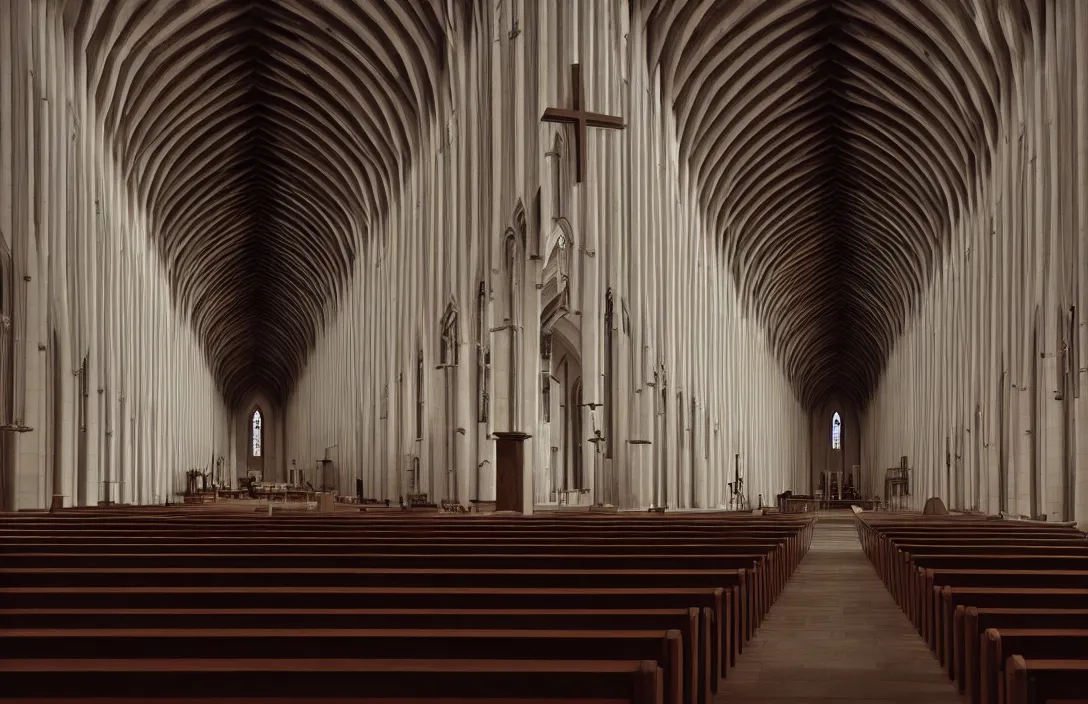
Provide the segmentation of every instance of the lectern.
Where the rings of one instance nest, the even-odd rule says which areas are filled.
[[[496,464],[496,510],[523,512],[524,506],[524,441],[533,437],[529,434],[518,432],[494,432],[497,441]]]

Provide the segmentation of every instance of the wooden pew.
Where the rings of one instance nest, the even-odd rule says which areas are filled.
[[[1008,660],[1005,667],[1005,703],[1010,704],[1062,704],[1067,701],[1076,704],[1082,704],[1088,696],[1088,660],[1062,660],[1026,659],[1018,655],[1013,655]]]
[[[1088,564],[1088,545],[1080,541],[1055,544],[1051,543],[1042,546],[1026,541],[1015,540],[1015,545],[1002,541],[984,544],[971,540],[962,542],[956,546],[936,546],[912,544],[899,544],[895,568],[886,583],[898,603],[903,604],[909,598],[912,606],[916,605],[914,599],[918,599],[917,585],[910,585],[909,580],[917,577],[919,567],[933,567],[987,568],[991,565],[1000,569],[1001,563],[1022,560],[1038,563],[1015,568],[1050,569],[1085,569],[1084,565]],[[1047,565],[1046,560],[1054,560]]]
[[[958,555],[954,556],[939,556],[928,560],[928,556],[918,556],[913,562],[916,567],[911,580],[907,585],[907,598],[918,615],[919,632],[933,645],[937,642],[933,629],[939,626],[939,616],[933,607],[940,602],[933,588],[946,585],[955,586],[1007,586],[1052,587],[1077,586],[1076,577],[1059,576],[1083,573],[1088,579],[1088,557],[1036,557],[1029,555],[1007,556]],[[1055,576],[1053,581],[1041,582],[1035,575],[1044,573]]]
[[[928,607],[926,616],[928,643],[942,664],[947,664],[953,660],[944,658],[953,640],[954,606],[945,599],[943,587],[998,587],[1028,589],[1078,589],[1088,584],[1088,571],[1052,571],[1040,572],[1027,570],[932,570],[926,569],[926,590],[933,596],[925,601]]]
[[[174,628],[197,629],[254,629],[258,628],[297,629],[301,631],[343,629],[366,630],[394,630],[415,637],[422,637],[427,630],[457,630],[594,631],[679,631],[681,639],[684,701],[708,703],[718,684],[712,678],[710,631],[700,628],[699,609],[615,610],[531,610],[347,609],[0,609],[0,629],[24,631],[28,629],[161,629],[164,633]]]
[[[452,573],[464,570],[477,570],[510,572],[517,571],[652,571],[664,573],[699,571],[744,570],[744,578],[736,582],[738,600],[734,614],[746,642],[753,634],[759,620],[773,602],[781,575],[768,575],[765,562],[754,562],[751,555],[712,554],[706,555],[667,554],[663,555],[555,554],[532,555],[480,554],[445,555],[439,553],[425,554],[372,554],[366,553],[316,554],[307,552],[273,554],[228,555],[179,552],[129,555],[85,552],[6,555],[3,561],[4,569],[17,569],[45,573],[53,570],[73,568],[92,569],[97,572],[118,569],[146,572],[159,570],[240,569],[278,572],[283,569],[316,571],[339,565],[368,570],[380,570],[384,575],[422,565],[427,569]],[[729,578],[722,586],[734,586],[733,578]],[[480,577],[482,585],[488,578]]]
[[[0,673],[6,698],[28,698],[40,703],[43,698],[94,699],[108,698],[146,701],[168,693],[173,698],[236,700],[291,698],[308,701],[337,700],[363,696],[373,699],[505,698],[536,701],[601,699],[639,704],[661,704],[664,686],[656,663],[649,661],[400,660],[316,659],[181,659],[161,660],[144,658],[129,660],[93,659],[0,660]]]
[[[290,653],[304,653],[308,659],[422,660],[559,660],[655,660],[663,681],[663,704],[682,704],[684,700],[682,640],[679,631],[429,630],[417,631],[337,629],[173,629],[36,629],[0,631],[0,660],[25,659],[77,659],[91,652],[98,658],[129,660],[141,658],[164,659],[228,659],[245,652],[246,657],[276,659]]]
[[[579,518],[452,520],[412,517],[386,518],[294,515],[262,516],[143,510],[136,516],[121,511],[100,515],[88,511],[60,519],[0,520],[0,561],[12,571],[0,571],[0,585],[23,584],[5,589],[7,597],[31,591],[54,607],[61,598],[66,609],[74,598],[128,599],[136,593],[125,591],[134,574],[117,565],[141,565],[150,560],[169,567],[153,568],[161,585],[171,585],[170,570],[205,576],[204,596],[221,597],[221,575],[250,583],[254,575],[273,576],[269,584],[312,599],[322,585],[333,588],[320,598],[344,591],[337,584],[377,583],[376,571],[393,576],[393,590],[415,595],[425,591],[464,600],[466,575],[483,578],[499,592],[529,591],[543,580],[549,593],[577,578],[604,582],[610,608],[618,592],[629,598],[635,590],[610,587],[620,578],[658,585],[676,594],[677,574],[693,573],[718,579],[732,559],[736,561],[735,582],[719,592],[715,607],[699,606],[700,630],[714,653],[711,662],[723,674],[811,543],[813,520],[777,521],[743,515],[689,518]],[[82,569],[107,575],[100,588],[26,587],[29,573],[36,570],[52,584],[89,581]],[[249,607],[256,587],[238,589]],[[250,569],[215,568],[217,563],[241,564]],[[299,581],[319,587],[291,587]],[[318,566],[348,563],[352,568]],[[584,569],[564,569],[582,562]],[[287,561],[289,568],[272,567]],[[381,598],[399,598],[383,592]]]
[[[1008,629],[1029,628],[1057,628],[1088,629],[1088,608],[1077,609],[1045,608],[983,608],[959,605],[956,609],[953,650],[956,659],[955,670],[958,688],[975,704],[979,703],[979,658],[983,633],[990,628]],[[1083,602],[1088,607],[1088,593]]]
[[[235,569],[229,568],[167,568],[144,570],[137,568],[73,568],[33,569],[0,567],[0,588],[13,587],[42,588],[52,586],[73,587],[168,586],[181,585],[196,587],[245,587],[252,589],[268,584],[296,589],[349,585],[353,587],[390,588],[470,588],[475,587],[511,589],[547,588],[556,589],[591,588],[616,590],[631,587],[667,589],[723,589],[736,596],[738,592],[743,596],[747,574],[745,570],[577,570],[427,569],[319,568]],[[743,652],[745,631],[741,603],[734,597],[729,612],[721,612],[723,626],[730,629],[731,645],[737,653]]]
[[[1005,521],[918,518],[856,520],[864,550],[893,595],[915,623],[972,703],[1006,701],[1043,701],[1072,694],[1058,687],[1044,693],[1006,691],[1006,699],[999,690],[1006,677],[1021,677],[1026,682],[1060,683],[1081,665],[1045,666],[1059,656],[1077,664],[1088,658],[1088,628],[1077,629],[1078,622],[1088,626],[1088,536],[1069,528]],[[1041,664],[1029,675],[1008,671],[1009,655],[1023,656],[1020,661]],[[984,625],[992,622],[1000,626],[996,629]]]
[[[1028,659],[1064,659],[1088,661],[1088,630],[1038,629],[998,629],[990,628],[985,631],[981,644],[979,673],[980,677],[979,700],[984,704],[999,704],[1003,701],[1006,661],[1012,654]]]
[[[330,611],[352,609],[364,602],[370,609],[397,610],[439,609],[456,611],[477,610],[518,610],[533,609],[551,611],[625,609],[629,610],[699,608],[701,640],[710,642],[711,681],[715,684],[725,676],[726,668],[735,663],[737,650],[731,633],[719,626],[725,615],[725,595],[721,589],[646,589],[642,588],[598,589],[577,588],[563,589],[534,588],[492,589],[475,587],[453,588],[325,587],[309,588],[287,587],[204,587],[44,587],[0,588],[0,602],[8,609],[68,608],[110,610],[130,608],[162,610],[179,609],[311,609],[317,606]]]

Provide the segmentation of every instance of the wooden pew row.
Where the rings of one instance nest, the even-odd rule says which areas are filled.
[[[1084,704],[1088,697],[1086,686],[1088,682],[1088,660],[1066,660],[1026,659],[1019,655],[1011,655],[1006,664],[1005,703],[1010,704]]]
[[[1039,538],[1077,536],[1078,532],[1072,528],[1035,523],[986,519],[948,521],[937,519],[920,522],[920,516],[910,520],[900,520],[877,519],[867,515],[857,517],[856,525],[863,548],[870,560],[876,563],[881,562],[879,552],[887,549],[888,543],[904,538],[925,540],[929,539],[988,538],[1014,537],[1018,534]]]
[[[1088,570],[1088,556],[1080,549],[1085,545],[1084,534],[1065,531],[1073,539],[1065,545],[1045,554],[1035,554],[1023,543],[1008,551],[992,544],[976,550],[974,535],[960,536],[960,532],[971,523],[957,520],[950,529],[946,521],[941,527],[960,537],[960,546],[949,545],[937,554],[919,554],[904,550],[896,542],[898,530],[880,525],[881,536],[880,543],[888,550],[872,552],[870,556],[892,594],[933,649],[943,658],[941,639],[941,615],[935,607],[941,597],[933,591],[944,584],[965,586],[989,579],[984,573],[994,572],[995,586],[1010,585],[1041,586],[1029,583],[1033,578],[1017,573],[1034,569],[1052,572],[1080,572]],[[983,522],[1001,527],[990,531],[991,538],[997,532],[1003,535],[1011,534],[1020,542],[1022,535],[1029,535],[1044,529],[1027,527],[1024,532],[1003,527],[1014,522],[1002,521]],[[859,519],[859,535],[874,529]],[[1069,576],[1056,576],[1056,587],[1064,586]]]
[[[767,588],[753,590],[755,601],[752,605],[751,611],[758,617],[762,616],[768,607],[772,599],[776,596],[781,587],[784,583],[786,575],[781,571],[772,577],[772,581]],[[755,624],[752,620],[746,621],[742,619],[737,623],[743,623],[744,627],[743,636],[746,637],[750,636]],[[742,640],[738,638],[738,645],[742,644]],[[737,601],[738,609],[741,602]]]
[[[1003,521],[859,520],[858,533],[868,556],[908,615],[912,614],[921,632],[971,702],[1046,701],[1052,696],[1088,696],[1088,676],[1079,689],[1056,685],[1073,680],[1088,662],[1088,630],[1077,627],[1088,622],[1088,567],[1085,553],[1086,535],[1070,529]],[[1041,664],[1036,670],[1012,671],[1011,656]],[[1054,691],[1032,690],[1035,681],[1054,684]],[[1006,677],[1016,678],[1020,690],[1005,688]]]
[[[651,660],[660,670],[663,683],[663,704],[684,704],[682,640],[679,631],[559,631],[428,629],[419,631],[338,629],[128,629],[105,629],[37,629],[0,631],[0,660],[25,659],[78,659],[88,653],[113,660],[229,659],[245,652],[247,657],[274,660],[289,654],[304,655],[307,659],[408,660],[412,659],[441,660]]]
[[[967,551],[976,556],[994,557],[1004,561],[1016,560],[1021,557],[1029,557],[1034,560],[1045,558],[1077,558],[1088,561],[1088,545],[1079,540],[1072,540],[1055,543],[1049,542],[1044,545],[1033,544],[1030,540],[998,541],[982,543],[974,539],[966,539],[958,545],[921,545],[914,543],[898,543],[893,571],[886,583],[899,604],[906,602],[914,606],[917,602],[918,594],[911,591],[911,580],[917,577],[917,567],[939,567],[942,563],[968,567],[966,563],[961,562]],[[913,620],[917,622],[917,614],[913,614]]]
[[[708,702],[717,688],[716,669],[711,660],[711,632],[700,623],[710,624],[714,614],[708,608],[701,618],[700,609],[612,610],[576,610],[482,609],[478,610],[406,609],[133,609],[5,608],[0,610],[0,633],[33,629],[159,629],[164,632],[180,626],[189,629],[248,629],[267,628],[307,630],[395,630],[419,638],[424,631],[437,629],[480,631],[490,629],[560,632],[572,631],[679,631],[681,640],[684,702]]]
[[[750,534],[725,538],[703,537],[700,541],[723,541],[748,540],[752,542],[778,542],[785,545],[785,549],[773,550],[768,560],[775,563],[775,569],[788,576],[799,562],[804,553],[797,541],[797,531],[776,531],[770,535]],[[359,532],[333,536],[326,532],[316,531],[314,536],[296,534],[292,533],[271,535],[262,530],[259,535],[246,534],[247,539],[257,542],[285,539],[295,540],[319,536],[324,540],[343,539],[360,540]],[[0,541],[6,540],[19,545],[53,541],[62,537],[38,533],[32,534],[14,534],[0,529]],[[205,527],[198,529],[188,529],[178,533],[190,540],[196,540],[211,544],[220,542],[229,535],[208,534]],[[378,535],[367,533],[369,540],[398,541],[426,539],[432,541],[440,539],[432,534],[424,536],[398,534],[392,535]],[[572,536],[569,532],[547,536],[546,540],[553,542],[585,541],[591,543],[597,542],[581,533]],[[136,539],[148,542],[163,541],[174,542],[167,532],[150,535],[142,531],[135,533]],[[79,536],[80,543],[97,539],[116,539],[117,533],[100,533],[90,534],[85,532]],[[440,538],[452,542],[465,542],[477,537],[469,534]],[[488,534],[488,543],[504,540],[504,536],[497,536],[492,532]],[[544,543],[545,537],[538,535],[527,539]],[[650,532],[645,539],[659,540],[659,535]],[[669,541],[680,540],[674,531],[670,531]],[[636,535],[627,535],[626,540],[634,539]]]
[[[0,584],[4,583],[3,569],[44,573],[58,569],[81,568],[99,571],[122,569],[146,572],[161,569],[181,570],[218,568],[274,571],[287,568],[315,571],[337,565],[391,573],[395,570],[410,569],[412,565],[425,565],[428,570],[457,571],[461,570],[516,571],[609,571],[613,570],[670,572],[738,570],[744,572],[744,579],[735,584],[737,604],[732,613],[745,640],[749,639],[785,583],[786,575],[776,567],[768,568],[762,556],[755,562],[752,555],[712,554],[705,555],[659,554],[624,555],[588,554],[512,555],[501,553],[447,555],[439,553],[387,554],[352,553],[316,554],[308,552],[248,555],[203,553],[120,554],[83,552],[5,555],[0,573]],[[307,550],[307,545],[298,545],[295,550]]]
[[[502,590],[561,589],[569,590],[588,589],[617,590],[631,588],[651,588],[659,591],[685,589],[722,590],[716,606],[715,639],[720,645],[723,659],[728,652],[728,663],[732,664],[743,650],[744,633],[736,597],[745,577],[745,570],[696,571],[578,570],[426,569],[283,568],[255,570],[223,568],[215,569],[68,568],[48,569],[4,568],[0,572],[0,594],[10,588],[21,588],[45,594],[47,588],[96,588],[119,590],[136,587],[191,587],[211,590],[232,587],[254,590],[260,587],[272,586],[295,590],[342,587],[379,589],[426,590],[441,593],[454,588]],[[703,608],[707,603],[679,604]]]
[[[66,557],[62,550],[72,545],[66,546],[65,542],[74,536],[85,542],[87,538],[82,532],[78,534],[70,531],[51,531],[48,525],[39,522],[32,532],[32,536],[27,539],[48,547],[45,551],[40,549],[35,552],[30,552],[24,549],[8,551],[8,556],[22,561],[23,569],[29,570],[45,567],[43,563],[56,564],[49,561],[78,561],[88,567],[100,568],[103,561],[112,561],[131,559],[135,556],[150,557],[154,558],[156,554],[143,550],[133,553],[126,548],[118,549],[117,544],[103,543],[100,539],[117,540],[119,534],[121,540],[131,541],[137,534],[144,545],[148,545],[146,529],[131,528],[127,531],[113,528],[107,531],[101,531],[104,535],[91,537],[109,550],[104,552],[88,553],[92,557],[84,557],[78,554],[70,554]],[[727,553],[718,557],[728,559],[758,558],[764,565],[777,563],[774,569],[764,570],[767,574],[764,588],[754,590],[754,594],[763,596],[758,600],[747,607],[749,612],[754,614],[769,604],[770,600],[776,595],[789,571],[795,566],[795,557],[807,549],[807,541],[811,533],[811,521],[807,525],[801,524],[800,529],[796,530],[793,536],[786,535],[785,543],[780,539],[781,531],[777,536],[771,531],[771,541],[764,543],[765,555],[759,556],[760,549],[748,549],[746,555],[735,555]],[[281,546],[286,550],[299,550],[299,546],[291,547],[290,543],[299,538],[307,541],[301,545],[301,549],[305,549],[307,545],[313,545],[313,539],[323,540],[329,537],[329,531],[341,531],[342,526],[326,526],[323,521],[303,522],[287,521],[293,525],[273,526],[272,529],[281,541]],[[392,552],[384,553],[350,553],[321,551],[326,559],[333,558],[333,560],[355,557],[359,555],[373,567],[377,565],[388,566],[398,559],[413,560],[432,558],[436,561],[446,556],[433,552],[435,546],[432,541],[432,553],[422,553],[415,551],[400,554]],[[162,553],[163,564],[173,564],[184,568],[185,563],[190,565],[199,563],[203,559],[224,558],[222,553],[212,553],[210,557],[206,554],[192,553],[171,561],[171,556],[177,553]],[[611,544],[601,548],[614,550],[617,545],[636,549],[638,544],[626,541],[640,541],[641,530],[616,532],[613,538],[606,538]],[[202,530],[225,532],[249,531],[254,524],[253,518],[246,515],[245,520],[233,521],[229,525],[201,526]],[[510,550],[499,553],[465,553],[468,559],[476,558],[505,560],[504,567],[528,558],[512,554]],[[536,557],[535,565],[545,564],[550,559],[556,564],[563,559],[576,561],[586,558],[577,550],[574,558],[555,552],[550,553],[539,552],[530,557]],[[395,531],[386,529],[379,531],[387,538],[397,531],[410,533],[408,537],[401,535],[395,536],[396,539],[418,541],[424,538],[433,541],[436,537],[429,535],[425,537],[411,531],[405,531],[401,525]],[[0,529],[0,546],[5,539],[25,537],[26,531],[11,530],[10,525]],[[298,552],[293,553],[284,551],[281,555],[297,561],[314,563],[309,554]],[[714,558],[713,549],[708,549],[706,555],[692,555],[682,556],[696,561]],[[171,520],[170,531],[176,535],[179,531],[192,532],[192,526],[183,527]],[[775,550],[781,551],[782,544],[792,547],[784,559],[780,553],[776,555]],[[518,535],[518,531],[509,531],[511,539],[524,541],[528,536]],[[720,644],[718,648],[722,656],[713,658],[714,664],[720,664],[725,655],[725,651]],[[713,611],[704,607],[704,621],[712,621]],[[673,554],[662,554],[662,562],[676,562]],[[269,534],[269,526],[262,520],[259,525],[263,528],[262,537]],[[741,637],[735,638],[736,644],[734,651],[738,649],[743,639],[750,631],[746,631]],[[563,536],[561,531],[553,531],[553,537],[558,540],[575,536]],[[540,544],[536,546],[543,550],[555,550],[556,545]],[[630,555],[605,555],[606,558],[613,557],[617,560],[630,559]],[[226,556],[233,555],[245,555],[238,549],[226,552]],[[796,540],[807,527],[809,535],[807,539]],[[708,531],[704,530],[705,526],[699,526],[695,532],[707,535]],[[451,532],[439,531],[452,543]],[[494,528],[486,532],[490,539],[495,539]],[[704,650],[713,649],[714,637],[707,637],[711,645]],[[673,534],[672,528],[680,522],[669,523],[668,531]],[[690,681],[688,674],[689,670],[684,670],[684,681]],[[591,545],[583,549],[590,552],[597,553]],[[391,550],[396,549],[396,543],[387,543]],[[361,537],[357,531],[353,538],[358,542]],[[498,523],[504,531],[508,525],[503,522]],[[195,539],[198,540],[208,537],[209,532]],[[421,571],[405,569],[404,572],[417,573]],[[298,531],[299,524],[305,526],[305,531]],[[370,533],[369,526],[361,533],[366,534]],[[101,529],[103,523],[97,522],[96,528]],[[477,546],[467,546],[471,550],[478,550]],[[246,594],[252,594],[252,589],[245,589]],[[309,534],[304,537],[297,534],[301,532]],[[583,532],[579,529],[579,537],[584,536]],[[346,536],[336,535],[335,538],[346,538]],[[153,529],[160,530],[158,523]],[[708,534],[718,535],[722,534],[712,532]],[[676,572],[677,570],[664,570],[668,572]],[[657,529],[663,527],[658,522]],[[235,543],[240,548],[243,543]],[[669,565],[656,565],[661,568]],[[695,565],[702,568],[708,565]],[[569,544],[560,547],[569,548]],[[349,572],[358,573],[357,569]],[[652,560],[645,560],[642,562],[652,562]],[[517,543],[506,543],[511,546]],[[60,570],[67,573],[71,570]],[[682,536],[679,540],[687,540]],[[258,558],[255,563],[262,562]],[[321,546],[325,543],[315,543]],[[459,561],[465,562],[465,557]],[[724,560],[718,559],[719,564]],[[761,539],[759,535],[754,539]],[[601,563],[599,557],[596,562]],[[20,574],[16,571],[11,574]],[[740,536],[735,537],[740,541]],[[670,668],[665,667],[666,672]],[[702,629],[705,634],[706,629]],[[778,560],[773,559],[777,556]]]
[[[787,544],[791,565],[796,566],[811,541],[811,526],[731,526],[727,529],[709,530],[705,527],[669,524],[667,532],[663,534],[661,525],[632,525],[617,531],[588,531],[589,527],[533,528],[512,529],[506,523],[477,530],[466,530],[453,526],[338,526],[268,524],[251,520],[226,526],[215,524],[156,524],[148,526],[109,526],[98,524],[74,528],[43,524],[32,527],[0,525],[0,540],[22,541],[69,535],[83,541],[101,536],[113,538],[124,532],[143,540],[165,540],[174,535],[211,541],[237,533],[238,528],[244,528],[248,537],[255,539],[320,537],[324,539],[365,538],[376,540],[384,538],[399,540],[425,537],[435,540],[461,541],[486,534],[493,541],[507,540],[520,542],[553,541],[580,534],[589,542],[639,537],[679,539],[687,537],[689,542],[701,542],[722,539],[759,539],[783,541]]]
[[[1002,704],[1006,699],[1004,690],[1007,658],[1014,655],[1030,660],[1082,660],[1088,663],[1088,630],[1062,629],[998,629],[990,628],[985,631],[981,646],[979,672],[980,681],[979,692],[980,701],[984,704]],[[1088,676],[1078,691],[1072,694],[1088,697]]]
[[[955,672],[959,691],[967,695],[968,699],[976,704],[980,701],[980,673],[979,661],[982,645],[982,635],[987,629],[1048,628],[1088,629],[1088,609],[1060,608],[997,607],[991,608],[972,606],[965,607],[961,604],[956,607],[955,615],[954,640]],[[1041,599],[1040,603],[1055,607],[1062,605],[1051,599]],[[1082,600],[1088,608],[1088,592]]]
[[[633,588],[609,589],[551,589],[545,588],[493,589],[475,587],[455,588],[326,587],[322,588],[275,587],[216,587],[204,588],[180,586],[176,587],[56,587],[0,588],[0,601],[6,610],[37,609],[151,610],[165,612],[184,610],[306,610],[318,608],[331,613],[350,612],[365,603],[368,610],[453,611],[525,610],[568,611],[687,609],[696,608],[700,613],[700,641],[709,641],[712,683],[725,675],[725,667],[735,662],[735,650],[731,645],[729,632],[714,627],[724,610],[724,595],[721,589]]]
[[[179,698],[193,698],[202,702],[292,699],[300,701],[347,700],[447,700],[450,696],[475,700],[501,698],[529,702],[545,700],[581,702],[587,700],[656,704],[663,702],[664,684],[655,661],[574,661],[461,660],[257,659],[140,659],[86,659],[0,660],[0,672],[6,700],[22,698],[40,703],[49,698],[83,702],[106,698],[149,701],[168,693],[173,703]]]

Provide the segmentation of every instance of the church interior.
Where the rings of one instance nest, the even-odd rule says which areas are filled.
[[[1035,702],[1088,699],[1088,148],[1088,1],[1052,0],[0,0],[0,664],[0,697],[352,701],[728,701]]]

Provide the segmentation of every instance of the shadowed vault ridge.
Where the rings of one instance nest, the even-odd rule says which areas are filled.
[[[403,176],[425,114],[431,111],[440,70],[444,10],[440,3],[405,0],[312,1],[306,0],[150,0],[127,2],[68,0],[65,19],[85,48],[86,89],[96,99],[97,119],[125,175],[147,211],[177,307],[189,317],[205,348],[209,364],[230,405],[257,389],[282,402],[289,395],[321,330],[335,312],[364,238],[375,231]]]
[[[673,96],[682,158],[730,262],[735,284],[747,307],[767,327],[771,341],[803,403],[811,409],[836,394],[863,408],[876,388],[887,359],[928,282],[957,219],[971,205],[976,182],[995,136],[1001,75],[1011,58],[1000,25],[1026,23],[1021,5],[941,0],[889,3],[866,0],[816,0],[684,2],[647,1],[649,66],[659,66],[662,89]]]

